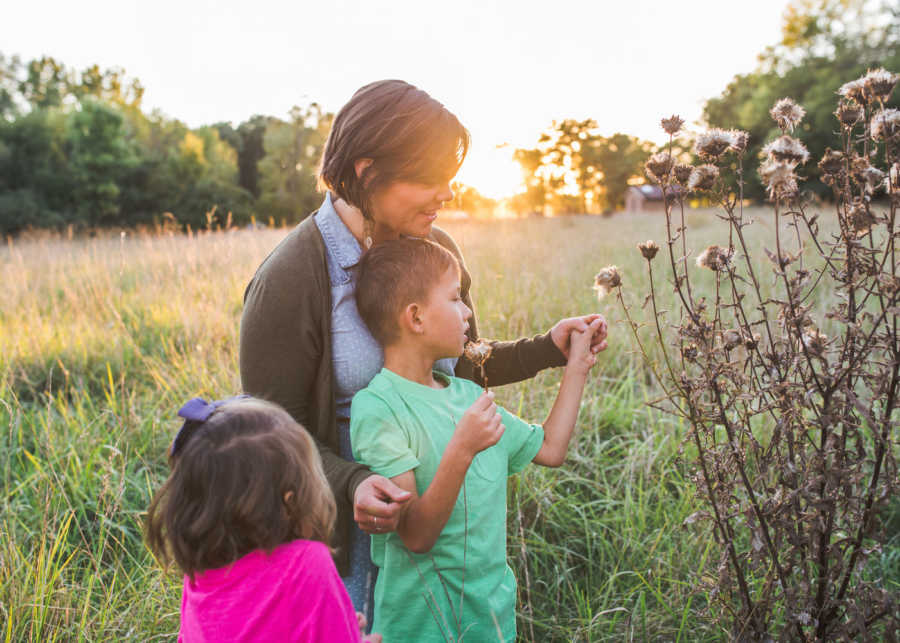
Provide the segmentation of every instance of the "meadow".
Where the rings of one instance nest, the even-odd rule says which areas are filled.
[[[165,451],[178,425],[176,409],[195,395],[216,398],[239,392],[237,342],[243,289],[259,263],[287,231],[283,229],[200,232],[189,235],[129,233],[73,240],[46,234],[9,241],[0,251],[0,458],[3,492],[0,512],[0,639],[9,641],[173,639],[177,632],[181,577],[160,569],[142,543],[141,522],[152,492],[166,475]],[[659,395],[613,294],[599,301],[591,288],[595,272],[609,263],[620,266],[632,315],[648,322],[646,264],[635,247],[641,240],[665,240],[663,215],[441,222],[462,247],[474,282],[473,294],[482,335],[506,340],[545,331],[559,318],[597,311],[610,320],[610,346],[591,376],[568,460],[560,470],[531,468],[511,481],[509,496],[509,556],[520,583],[519,632],[523,639],[546,641],[714,641],[728,638],[693,579],[716,572],[719,560],[711,531],[682,523],[701,506],[692,482],[685,426],[645,404]],[[540,422],[552,401],[560,373],[548,370],[530,381],[495,389],[500,402],[523,417]],[[708,243],[727,243],[726,227],[708,210],[691,211],[688,221],[695,256]],[[871,563],[895,592],[900,588],[900,543],[895,529],[893,539]],[[757,246],[772,234],[772,213],[759,207],[748,233]],[[660,308],[674,310],[670,283],[655,275]]]

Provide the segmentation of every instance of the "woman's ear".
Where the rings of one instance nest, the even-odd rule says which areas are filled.
[[[359,158],[354,163],[354,168],[357,178],[361,178],[361,177],[365,170],[371,166],[374,160],[370,158]]]
[[[285,505],[289,505],[291,502],[294,496],[295,495],[293,491],[289,491],[284,494],[283,499]]]

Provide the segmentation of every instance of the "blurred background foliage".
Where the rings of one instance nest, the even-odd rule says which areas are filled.
[[[167,220],[198,227],[230,223],[295,223],[318,206],[314,171],[333,117],[315,103],[292,108],[286,119],[258,114],[237,125],[225,122],[193,129],[156,111],[147,113],[142,109],[143,85],[120,69],[72,69],[49,56],[29,61],[0,53],[0,234],[14,234],[28,227],[81,228],[151,225]],[[756,70],[735,77],[721,93],[705,102],[702,126],[746,129],[750,134],[749,158],[755,159],[763,145],[778,132],[768,112],[775,100],[790,95],[808,111],[799,135],[817,161],[835,129],[834,94],[841,85],[878,66],[900,72],[900,4],[895,0],[794,0],[784,13],[781,42],[761,53]],[[513,150],[523,175],[523,190],[502,203],[506,211],[519,214],[601,213],[622,208],[628,184],[643,183],[642,164],[657,146],[624,133],[602,134],[602,119],[562,118],[538,135],[534,146]],[[449,207],[470,212],[491,212],[499,205],[470,186],[456,185],[457,197]],[[811,161],[804,188],[823,196],[830,194]],[[765,193],[754,170],[748,172],[745,196],[761,201]],[[691,73],[673,69],[689,82]],[[890,106],[900,105],[896,94]]]

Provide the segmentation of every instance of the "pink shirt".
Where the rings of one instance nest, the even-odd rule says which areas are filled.
[[[316,541],[296,540],[276,547],[270,555],[261,550],[254,551],[225,567],[196,574],[193,583],[186,575],[183,588],[179,642],[224,641],[276,641],[358,643],[361,638],[354,609],[326,546]]]

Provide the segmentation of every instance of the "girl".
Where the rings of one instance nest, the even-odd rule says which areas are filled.
[[[154,498],[147,513],[146,536],[151,550],[165,564],[174,561],[184,574],[179,641],[230,640],[327,641],[360,642],[360,625],[333,562],[329,545],[336,509],[312,438],[284,410],[272,404],[246,396],[210,403],[195,397],[178,412],[185,420],[169,451],[170,475]],[[380,642],[382,637],[375,635],[369,641]]]

